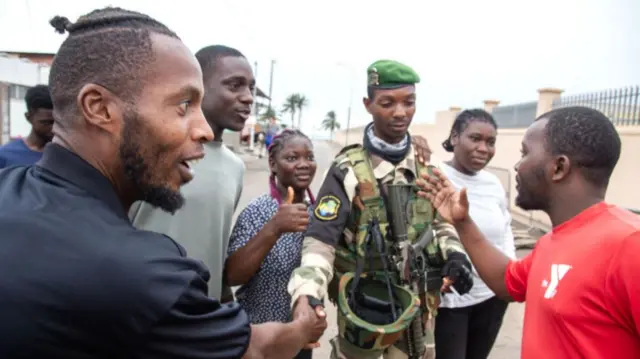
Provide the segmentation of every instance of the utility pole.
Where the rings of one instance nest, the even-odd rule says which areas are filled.
[[[351,100],[348,108],[347,123],[347,128],[345,134],[345,146],[349,145],[348,139],[349,133],[350,122],[351,112]]]
[[[349,139],[348,141],[349,135],[350,125],[351,113],[353,90],[353,84],[355,76],[354,70],[351,66],[341,62],[338,62],[338,66],[345,68],[349,71],[349,101],[347,115],[347,124],[345,134],[345,146],[349,145]]]
[[[271,62],[270,77],[269,90],[268,97],[269,95],[268,106],[268,111],[271,112],[272,99],[273,81],[274,68],[275,60],[272,59]]]
[[[254,100],[253,105],[253,115],[256,122],[257,122],[258,111],[257,110],[257,90],[258,88],[257,83],[254,87],[253,96]],[[255,123],[253,126],[252,124],[249,130],[250,134],[249,145],[249,149],[252,150],[254,149]],[[259,62],[255,61],[254,66],[254,78],[256,78],[256,82],[257,82],[258,67],[258,63]]]

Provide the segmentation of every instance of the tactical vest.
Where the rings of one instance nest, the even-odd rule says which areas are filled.
[[[365,258],[374,271],[383,269],[379,258],[366,258],[365,237],[371,218],[377,217],[380,229],[384,239],[387,252],[392,252],[397,246],[390,235],[386,204],[377,179],[374,174],[368,153],[362,146],[357,145],[345,147],[335,160],[338,164],[346,160],[353,170],[358,183],[355,199],[351,199],[352,203],[349,220],[345,232],[335,249],[334,276],[328,290],[328,296],[332,302],[336,303],[338,283],[342,274],[355,270],[357,257]],[[426,230],[432,230],[430,226],[434,218],[434,211],[431,203],[427,200],[417,196],[414,190],[410,206],[410,225],[408,229],[408,241],[413,244],[422,234]],[[423,251],[430,267],[441,267],[443,263],[438,249],[437,240],[432,240]],[[415,172],[418,176],[430,172],[429,168],[416,161]],[[398,273],[400,263],[390,263],[394,273],[392,279],[396,284],[400,283]],[[352,239],[348,241],[345,237],[352,237],[348,232],[353,232]],[[415,185],[415,178],[409,183]]]

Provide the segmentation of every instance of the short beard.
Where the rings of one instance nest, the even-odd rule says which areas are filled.
[[[531,191],[527,192],[525,190],[526,186],[524,182],[521,181],[520,185],[520,189],[516,197],[515,204],[520,208],[526,211],[539,210],[546,211],[548,203],[545,196],[537,195]],[[532,173],[533,183],[529,183],[535,188],[539,188],[541,184],[545,184],[544,173],[543,168],[535,168]]]
[[[138,199],[142,200],[171,214],[173,214],[184,205],[184,198],[180,193],[163,186],[156,185],[152,184],[153,170],[145,159],[141,154],[140,145],[145,139],[140,130],[140,123],[138,115],[134,112],[130,112],[125,115],[125,119],[122,134],[122,142],[119,149],[119,155],[123,168],[125,178],[131,183],[134,190],[137,194]]]

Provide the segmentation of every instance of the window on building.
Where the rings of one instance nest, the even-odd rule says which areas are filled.
[[[25,97],[28,89],[29,89],[29,87],[20,85],[15,85],[13,84],[9,86],[9,96],[11,99],[18,100],[24,100]]]

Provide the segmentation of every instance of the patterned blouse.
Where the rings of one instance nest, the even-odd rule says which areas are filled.
[[[304,232],[285,233],[277,241],[265,258],[259,269],[247,283],[239,288],[236,294],[237,299],[247,312],[252,323],[257,324],[271,321],[282,322],[289,322],[291,313],[290,306],[291,297],[286,289],[293,270],[300,265],[303,238]],[[276,213],[279,207],[278,203],[268,192],[251,201],[238,217],[230,238],[228,249],[228,256],[248,243]],[[309,215],[313,210],[309,205]]]

